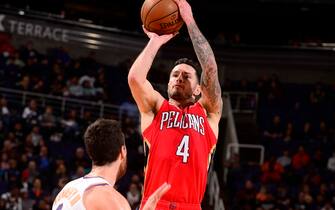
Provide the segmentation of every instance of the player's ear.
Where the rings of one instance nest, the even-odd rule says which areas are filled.
[[[120,152],[121,159],[122,159],[126,158],[127,154],[127,150],[125,145],[124,144],[121,148],[121,154]]]
[[[194,96],[196,97],[200,96],[201,92],[201,88],[199,84],[198,83],[193,93]]]

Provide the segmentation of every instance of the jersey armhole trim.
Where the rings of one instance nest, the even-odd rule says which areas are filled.
[[[144,137],[149,131],[149,130],[152,126],[155,119],[158,114],[161,113],[163,108],[168,102],[165,98],[161,106],[155,115],[152,121],[148,127],[142,132],[142,136]]]

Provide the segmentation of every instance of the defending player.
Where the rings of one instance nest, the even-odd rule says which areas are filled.
[[[100,119],[90,125],[87,129],[84,136],[85,145],[88,153],[93,163],[91,172],[83,177],[74,180],[65,185],[61,191],[57,196],[53,204],[52,210],[98,210],[102,209],[107,210],[129,210],[131,209],[127,201],[114,187],[115,182],[125,174],[127,162],[127,155],[124,136],[118,123],[113,120]],[[149,201],[143,209],[148,210],[154,210],[159,199],[171,187],[165,183],[157,189],[149,199]]]

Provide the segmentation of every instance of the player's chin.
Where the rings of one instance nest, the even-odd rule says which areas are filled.
[[[180,100],[184,99],[184,96],[181,92],[177,91],[173,91],[171,95],[170,93],[170,98],[174,99],[175,100]]]

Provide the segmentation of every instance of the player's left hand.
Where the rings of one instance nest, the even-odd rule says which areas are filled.
[[[164,183],[149,197],[142,210],[155,210],[156,206],[158,202],[161,198],[171,187],[171,185],[166,183]]]
[[[142,25],[143,30],[150,39],[153,40],[157,41],[162,45],[166,43],[171,39],[176,36],[179,32],[174,33],[170,34],[159,35],[153,32],[148,31],[143,25]]]

